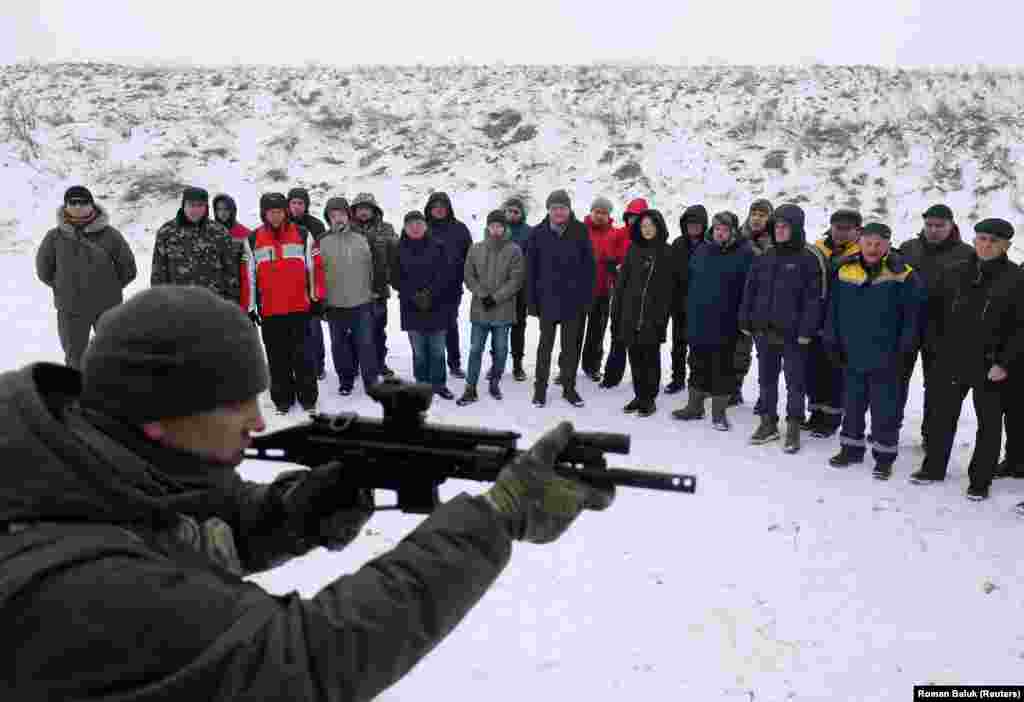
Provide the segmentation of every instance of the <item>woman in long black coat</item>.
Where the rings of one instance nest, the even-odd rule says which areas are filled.
[[[621,270],[613,299],[612,318],[612,331],[614,338],[626,347],[631,367],[635,398],[623,408],[626,413],[636,412],[641,416],[649,416],[656,411],[655,398],[660,390],[661,368],[661,346],[665,341],[673,294],[678,273],[668,240],[668,230],[662,215],[658,210],[646,210],[632,223],[631,244]]]

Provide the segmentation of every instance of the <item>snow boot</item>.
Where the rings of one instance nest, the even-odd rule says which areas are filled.
[[[760,416],[760,424],[750,438],[749,443],[753,445],[758,445],[767,443],[780,438],[778,427],[778,421],[777,417],[766,415]]]
[[[886,458],[882,459],[876,459],[876,464],[873,470],[873,477],[878,480],[887,480],[891,477],[894,460],[890,458]]]
[[[838,431],[842,423],[842,413],[830,413],[822,412],[821,417],[818,424],[810,430],[811,435],[816,438],[830,438]]]
[[[466,385],[463,395],[455,402],[459,406],[463,406],[475,403],[478,399],[477,391],[475,386],[470,385]]]
[[[517,359],[513,359],[513,377],[515,380],[520,382],[525,381],[527,376],[523,367],[522,357]]]
[[[1004,458],[998,465],[994,477],[997,478],[1024,478],[1024,467],[1019,466],[1011,463],[1009,459]]]
[[[535,387],[532,404],[537,407],[544,407],[546,404],[546,400],[547,390],[546,386],[537,385]]]
[[[801,445],[801,424],[799,419],[787,419],[786,428],[786,434],[783,449],[786,454],[793,454],[799,452]]]
[[[988,499],[989,495],[989,489],[990,488],[972,485],[968,487],[966,494],[967,499],[973,501],[982,501]]]
[[[446,400],[454,400],[454,394],[445,386],[443,386],[434,390],[434,394]]]
[[[492,378],[489,382],[489,394],[496,400],[502,400],[503,396],[500,387],[500,381],[496,378]]]
[[[638,411],[642,405],[639,399],[634,397],[630,402],[623,407],[623,412],[628,414],[633,413]]]
[[[721,431],[728,431],[732,428],[727,416],[727,408],[731,406],[731,402],[734,396],[730,395],[712,396],[712,425],[714,429]]]
[[[565,386],[563,390],[563,398],[575,407],[584,407],[584,402],[576,390],[574,386]]]
[[[842,445],[839,453],[829,459],[829,464],[834,467],[840,468],[844,468],[851,465],[863,463],[865,449],[862,447],[857,447],[846,445]]]
[[[656,405],[654,401],[650,400],[642,403],[637,411],[637,415],[640,417],[648,417],[652,415],[656,412]]]
[[[696,389],[691,386],[689,393],[687,405],[672,412],[672,417],[679,420],[688,421],[703,419],[705,415],[704,403],[709,394]]]

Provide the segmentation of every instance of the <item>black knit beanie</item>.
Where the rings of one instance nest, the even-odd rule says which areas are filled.
[[[892,236],[892,231],[887,225],[877,222],[870,222],[864,226],[862,236],[867,236],[874,235],[889,240]]]
[[[571,209],[571,199],[567,191],[563,189],[553,190],[547,198],[545,204],[545,208],[549,210],[554,206],[562,206]]]
[[[192,415],[252,398],[268,388],[269,378],[263,348],[255,328],[240,308],[203,287],[159,285],[143,291],[102,315],[82,360],[83,388],[81,399],[82,405],[135,424]]]
[[[500,223],[507,226],[507,219],[504,210],[494,210],[488,214],[486,221],[487,227],[492,223]]]
[[[975,226],[975,232],[988,234],[1006,240],[1011,240],[1015,233],[1012,224],[1005,220],[997,218],[989,218],[978,222]]]
[[[92,194],[85,186],[77,185],[67,189],[64,196],[64,203],[66,204],[73,200],[84,200],[90,204],[94,204],[94,199]]]
[[[839,209],[830,216],[830,224],[845,223],[849,223],[858,228],[862,226],[863,220],[862,215],[858,211],[851,209]]]
[[[922,219],[935,218],[953,221],[954,219],[954,215],[951,209],[946,204],[936,204],[931,206],[922,214]]]
[[[421,221],[426,222],[426,218],[422,212],[416,210],[412,210],[406,213],[403,220],[404,224],[407,224],[412,221],[417,220]]]

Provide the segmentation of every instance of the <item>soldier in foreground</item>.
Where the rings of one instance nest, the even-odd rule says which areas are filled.
[[[345,506],[324,498],[343,483],[342,469],[335,464],[284,474],[269,485],[243,482],[235,472],[253,433],[265,429],[257,397],[268,385],[267,371],[257,333],[241,309],[198,287],[163,286],[146,290],[104,316],[83,360],[83,371],[41,363],[0,375],[0,459],[5,467],[0,478],[0,618],[9,653],[3,677],[10,699],[227,700],[370,700],[403,676],[455,627],[494,582],[509,560],[512,540],[546,544],[559,538],[584,508],[605,509],[615,494],[555,474],[552,465],[569,441],[572,425],[562,423],[502,471],[492,488],[477,496],[461,495],[444,504],[394,548],[352,574],[340,577],[311,599],[272,595],[242,578],[319,547],[341,549],[359,533],[373,509],[372,492]]]

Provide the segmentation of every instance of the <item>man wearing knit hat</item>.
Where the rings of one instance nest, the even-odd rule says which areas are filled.
[[[591,206],[590,214],[584,218],[594,253],[596,267],[594,292],[580,328],[579,347],[581,351],[581,364],[585,375],[595,382],[601,382],[601,365],[603,358],[603,342],[608,324],[611,292],[614,288],[618,271],[624,260],[629,238],[628,228],[616,228],[611,214],[613,207],[611,201],[604,197],[597,197]]]
[[[869,442],[875,459],[874,478],[888,480],[897,457],[904,405],[900,378],[904,356],[918,346],[920,330],[920,316],[926,296],[914,272],[898,254],[889,255],[891,231],[886,224],[871,222],[863,228],[859,253],[841,260],[836,276],[824,334],[824,342],[834,366],[844,369],[844,417],[840,434],[841,451],[828,461],[835,467],[844,467],[862,462]],[[865,440],[865,415],[870,410],[872,434]]]
[[[921,428],[923,445],[927,448],[927,426],[931,408],[927,389],[934,377],[938,314],[934,309],[938,304],[938,287],[941,275],[950,268],[971,258],[974,254],[971,246],[962,241],[952,210],[944,204],[936,204],[929,207],[922,215],[923,227],[917,236],[904,242],[899,249],[906,262],[916,271],[928,297],[923,315],[920,351],[924,388],[923,420]],[[917,348],[904,359],[903,379],[905,403],[918,353]]]
[[[927,429],[928,451],[921,468],[911,476],[911,483],[924,485],[944,480],[964,397],[971,390],[977,419],[977,432],[968,472],[969,482],[967,497],[972,500],[987,500],[999,458],[1002,435],[1003,407],[1014,400],[1011,379],[1024,372],[1024,271],[1006,257],[1015,228],[1004,219],[989,218],[975,225],[974,253],[970,259],[947,270],[940,277],[935,306],[937,343],[933,382],[928,389],[931,410]]]
[[[244,264],[244,247],[232,237],[224,226],[209,217],[209,194],[205,189],[189,187],[183,191],[181,205],[175,218],[161,226],[157,232],[152,256],[151,285],[198,285],[209,289],[224,298],[242,306],[242,268]]]
[[[140,293],[103,316],[83,361],[83,372],[43,362],[0,375],[0,567],[0,612],[6,635],[17,639],[4,681],[7,698],[15,700],[87,699],[100,690],[115,690],[122,699],[308,699],[312,689],[332,698],[372,699],[403,676],[453,630],[493,584],[509,561],[513,540],[539,544],[555,541],[584,509],[599,510],[612,504],[614,493],[556,475],[551,465],[569,444],[573,427],[564,421],[503,470],[492,487],[479,496],[459,495],[446,502],[391,550],[377,556],[371,564],[331,581],[314,598],[272,595],[245,578],[322,547],[337,552],[359,535],[375,507],[372,490],[345,488],[347,472],[368,467],[334,463],[284,473],[268,485],[243,481],[236,472],[252,434],[265,429],[258,396],[268,385],[267,371],[258,335],[240,308],[199,287],[160,286]]]
[[[38,279],[53,290],[54,304],[57,310],[58,333],[68,367],[78,368],[92,330],[101,314],[122,302],[124,288],[135,279],[137,273],[134,255],[122,234],[110,225],[108,213],[95,202],[90,191],[83,186],[73,186],[66,191],[63,204],[57,210],[57,226],[44,236],[36,255],[36,267]]]
[[[583,317],[592,299],[596,273],[594,253],[586,227],[573,215],[570,197],[566,191],[560,189],[552,192],[546,200],[547,216],[533,230],[527,249],[527,296],[530,313],[540,319],[540,338],[538,343],[533,404],[539,407],[546,405],[552,351],[556,330],[560,330],[559,372],[563,388],[563,398],[575,407],[583,406],[583,400],[575,389],[579,355],[578,344]]]

